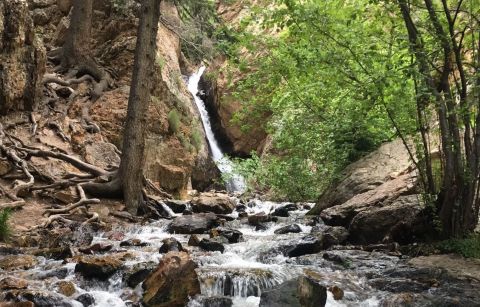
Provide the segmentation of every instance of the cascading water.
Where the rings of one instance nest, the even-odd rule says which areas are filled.
[[[194,98],[195,103],[199,111],[204,129],[211,151],[213,160],[217,165],[222,174],[227,178],[226,187],[229,192],[234,192],[238,191],[241,192],[245,190],[245,185],[244,178],[233,172],[233,163],[223,153],[214,135],[210,121],[210,118],[204,102],[197,94],[199,93],[198,87],[200,79],[205,70],[205,66],[202,66],[199,70],[190,77],[188,81],[188,88]]]

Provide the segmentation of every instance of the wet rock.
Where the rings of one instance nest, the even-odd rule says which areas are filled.
[[[344,296],[344,291],[339,287],[335,285],[328,287],[328,291],[330,291],[332,293],[335,300],[341,300]]]
[[[116,272],[123,266],[123,263],[118,256],[114,255],[109,255],[105,256],[92,256],[82,257],[75,267],[75,272],[80,273],[83,277],[87,278],[91,278],[103,280],[107,279]]]
[[[148,277],[143,284],[144,293],[143,298],[143,304],[147,306],[165,307],[170,306],[182,306],[186,305],[190,298],[200,293],[200,286],[196,272],[197,265],[190,258],[188,254],[184,252],[170,252],[161,260],[158,266]]]
[[[68,297],[74,296],[72,295],[75,294],[76,290],[75,286],[72,282],[68,281],[59,281],[56,285],[59,294],[60,293]]]
[[[212,238],[216,237],[221,236],[227,239],[229,244],[230,243],[238,243],[243,241],[243,235],[240,231],[229,228],[228,228],[221,227],[210,230],[210,237]]]
[[[88,307],[94,305],[95,303],[95,299],[92,295],[88,293],[84,293],[75,298],[75,300],[81,303],[84,307]]]
[[[7,293],[6,292],[5,299],[19,302],[22,301],[29,301],[33,303],[35,307],[53,307],[51,306],[60,307],[72,307],[72,304],[62,297],[62,296],[38,290],[22,290],[18,291],[14,290]]]
[[[307,235],[297,242],[293,243],[293,245],[284,248],[284,255],[290,257],[297,257],[308,254],[312,254],[317,253],[322,250],[323,246],[323,237],[320,235]]]
[[[199,247],[207,251],[219,251],[222,253],[224,252],[225,248],[221,242],[215,241],[211,239],[202,239],[199,244]]]
[[[262,224],[258,224],[256,225],[255,226],[255,231],[265,231],[269,228],[266,225]]]
[[[21,270],[26,270],[31,268],[35,266],[38,262],[36,258],[32,256],[28,255],[11,255],[0,258],[0,269],[2,269],[6,271]]]
[[[267,215],[264,213],[259,213],[257,214],[248,216],[248,220],[249,224],[253,225],[257,225],[268,222],[275,221],[275,219],[269,215]]]
[[[326,227],[324,231],[323,230],[324,248],[326,249],[330,247],[330,246],[337,245],[345,243],[349,236],[349,232],[346,228],[339,226],[336,226],[332,227]]]
[[[12,277],[6,277],[1,280],[0,281],[0,290],[4,290],[25,289],[28,287],[28,281],[23,279]]]
[[[297,291],[299,296],[299,300],[301,305],[307,307],[318,307],[325,306],[327,298],[327,291],[326,287],[317,280],[309,276],[303,276],[299,278]]]
[[[105,234],[105,235],[109,240],[120,241],[124,239],[125,238],[125,234],[123,232],[117,231],[111,231]]]
[[[377,208],[372,208],[366,209],[360,212],[353,218],[349,229],[351,233],[350,237],[350,241],[357,244],[365,244],[381,242],[386,239],[396,241],[402,243],[409,243],[415,240],[415,235],[422,233],[422,219],[420,215],[422,211],[422,206],[419,200],[422,197],[419,195],[399,196],[392,204]]]
[[[203,213],[210,212],[218,214],[227,214],[232,213],[235,208],[235,204],[232,198],[230,198],[227,194],[211,193],[202,193],[200,197],[192,199],[192,211],[198,213]]]
[[[233,306],[233,303],[232,298],[223,296],[216,296],[212,297],[205,297],[200,300],[200,305],[201,303],[203,307],[229,307]]]
[[[235,218],[229,215],[223,214],[217,214],[217,217],[220,219],[222,219],[226,221],[234,221],[235,219]]]
[[[248,218],[248,213],[246,212],[239,212],[238,217],[240,219]]]
[[[149,245],[149,243],[144,242],[139,239],[127,239],[129,240],[122,241],[120,244],[121,247],[144,247]]]
[[[35,256],[41,256],[49,259],[62,260],[69,258],[73,256],[71,248],[67,247],[61,247],[57,248],[53,248],[37,249],[27,252]]]
[[[193,234],[193,235],[190,236],[188,243],[189,246],[199,246],[199,244],[201,240],[198,235]]]
[[[288,203],[288,204],[283,205],[280,207],[276,208],[272,214],[270,215],[275,216],[284,217],[288,217],[290,211],[294,211],[298,209],[296,205],[292,203]]]
[[[282,307],[286,306],[293,307],[322,307],[326,305],[327,293],[326,287],[316,280],[310,277],[302,276],[300,278],[288,281],[271,290],[267,290],[262,292],[260,300],[260,307]]]
[[[345,268],[350,268],[351,264],[351,261],[347,258],[342,255],[332,252],[327,252],[323,254],[323,259],[333,262]]]
[[[369,285],[375,288],[380,290],[385,291],[396,293],[403,293],[407,292],[414,293],[419,293],[427,290],[431,288],[431,284],[421,282],[408,279],[396,279],[388,277],[384,278],[377,278],[369,280]]]
[[[204,213],[195,215],[181,216],[177,217],[173,220],[169,226],[169,233],[186,234],[202,234],[214,227],[218,226],[218,220],[215,214],[211,213]]]
[[[63,279],[67,277],[68,273],[68,269],[63,267],[62,268],[58,268],[46,271],[43,271],[38,274],[37,278],[40,279],[46,279],[50,278],[55,277],[59,279]]]
[[[174,213],[180,213],[184,212],[187,208],[187,206],[189,203],[190,202],[179,200],[166,200],[165,203]]]
[[[162,241],[163,243],[159,250],[159,253],[177,252],[185,251],[182,246],[180,242],[174,238],[167,238]]]
[[[185,215],[193,215],[193,212],[191,210],[187,209],[185,210],[184,210],[182,214]]]
[[[123,279],[130,288],[134,288],[139,284],[144,281],[151,272],[156,268],[157,264],[153,262],[149,262],[145,263],[139,263],[128,269],[128,271],[124,273]]]
[[[114,245],[103,243],[96,243],[94,244],[89,246],[85,248],[79,248],[79,251],[85,254],[105,253],[106,252],[111,250],[113,246]]]
[[[274,231],[275,234],[280,234],[295,233],[299,233],[302,231],[299,225],[297,224],[290,224],[292,225],[287,225],[283,227],[279,228]]]
[[[247,208],[245,205],[241,204],[239,205],[234,209],[238,212],[245,212]]]

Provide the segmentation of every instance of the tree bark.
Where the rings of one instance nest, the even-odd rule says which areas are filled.
[[[156,53],[156,39],[160,14],[160,6],[161,0],[143,0],[142,4],[140,24],[138,28],[136,49],[131,88],[129,98],[128,107],[123,139],[123,147],[120,167],[118,173],[122,188],[127,210],[132,214],[136,214],[139,207],[144,200],[142,195],[143,181],[144,153],[146,129],[146,118],[149,105],[152,87],[152,83]]]
[[[73,67],[85,57],[90,55],[90,44],[93,9],[93,0],[73,0],[73,8],[70,25],[66,39],[63,48],[63,52],[62,65],[65,67]]]

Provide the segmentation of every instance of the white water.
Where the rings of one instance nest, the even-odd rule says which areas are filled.
[[[188,81],[188,88],[194,98],[195,103],[199,111],[205,132],[211,151],[213,159],[221,172],[227,179],[226,187],[229,192],[233,192],[237,191],[241,192],[245,190],[245,185],[244,178],[238,175],[233,173],[233,163],[223,153],[216,139],[211,126],[209,115],[206,109],[205,103],[196,95],[199,93],[198,87],[200,79],[205,70],[205,66],[202,66],[199,70],[190,77]]]

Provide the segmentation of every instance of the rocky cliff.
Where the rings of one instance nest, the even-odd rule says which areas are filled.
[[[60,139],[47,142],[61,144],[56,147],[68,148],[67,141],[72,143],[72,149],[90,163],[99,164],[103,167],[118,164],[119,159],[115,147],[122,149],[122,129],[126,113],[136,40],[139,1],[126,1],[125,5],[120,7],[108,0],[95,1],[91,42],[90,47],[99,63],[114,76],[115,84],[90,106],[86,107],[84,97],[88,95],[88,87],[84,84],[65,86],[50,83],[44,87],[41,81],[44,74],[53,72],[53,66],[46,66],[44,49],[51,50],[63,44],[70,22],[71,0],[31,0],[27,1],[9,0],[12,4],[0,3],[0,32],[3,36],[0,54],[1,63],[0,78],[0,108],[3,112],[19,110],[31,110],[43,99],[35,116],[40,119],[38,123],[39,127],[46,123],[55,123],[63,135]],[[158,32],[156,70],[150,110],[148,116],[148,129],[145,158],[145,175],[163,189],[178,196],[184,195],[192,180],[194,184],[193,188],[208,189],[219,176],[218,170],[209,157],[208,148],[199,116],[186,87],[184,72],[193,70],[181,53],[180,26],[182,22],[173,1],[162,1],[162,21]],[[87,131],[84,121],[85,115],[97,125],[98,131]],[[64,109],[65,117],[50,111],[59,107]],[[176,119],[169,121],[169,114],[175,114]],[[101,152],[108,148],[108,153]],[[9,118],[15,115],[10,113]]]
[[[260,122],[255,122],[252,118],[243,124],[252,128],[248,129],[242,129],[241,125],[232,121],[234,116],[242,107],[242,102],[234,97],[235,85],[246,76],[247,72],[235,69],[226,56],[221,55],[213,60],[208,70],[209,77],[203,79],[201,84],[206,94],[205,101],[210,114],[214,118],[213,125],[214,132],[219,136],[225,150],[229,153],[238,156],[246,156],[255,151],[260,154],[265,146],[267,136],[263,124],[265,119]],[[222,22],[234,28],[240,23],[242,19],[248,15],[252,6],[256,1],[237,0],[232,2],[222,1],[217,1],[217,13]],[[241,55],[242,58],[248,57],[246,53]]]
[[[41,82],[45,69],[46,56],[43,46],[34,34],[33,22],[30,16],[26,1],[22,0],[5,0],[0,3],[0,113],[5,114],[10,111],[20,110],[33,111],[41,98],[41,94],[42,86]]]

